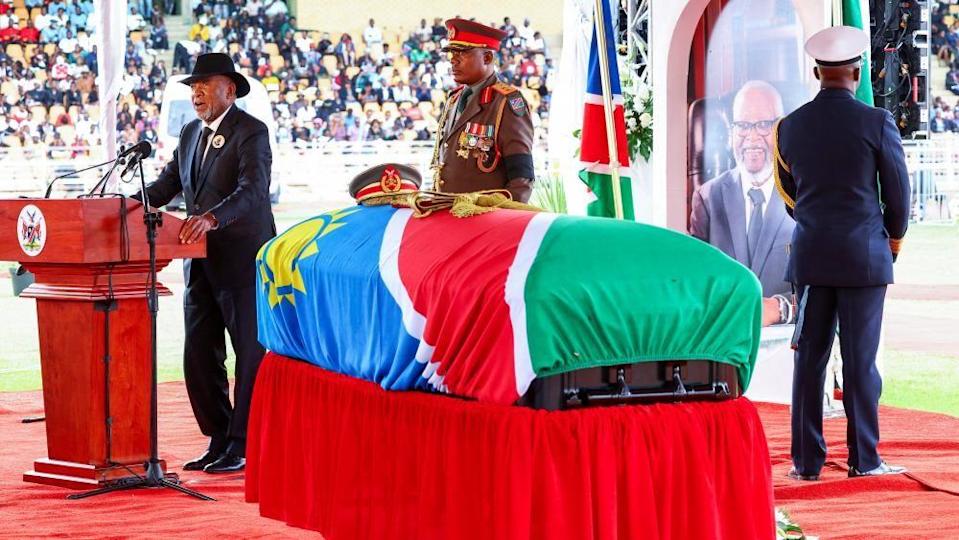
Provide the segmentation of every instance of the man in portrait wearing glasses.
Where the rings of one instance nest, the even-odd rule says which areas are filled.
[[[787,249],[796,223],[787,215],[782,199],[773,184],[773,128],[775,121],[783,115],[782,97],[773,86],[763,81],[748,81],[736,94],[733,105],[733,120],[730,132],[730,146],[733,150],[736,167],[705,183],[693,195],[689,232],[695,237],[710,243],[752,270],[761,282],[764,300],[763,325],[791,322],[794,317],[790,299],[791,285],[784,279],[788,256]]]

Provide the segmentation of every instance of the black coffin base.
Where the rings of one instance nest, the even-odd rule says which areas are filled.
[[[741,394],[737,368],[729,364],[704,360],[684,361],[658,361],[589,368],[535,379],[526,393],[517,401],[516,405],[545,410],[561,410],[597,406],[699,400],[722,400],[738,398]]]

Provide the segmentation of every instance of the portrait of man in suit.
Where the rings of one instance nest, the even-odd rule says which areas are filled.
[[[779,295],[788,298],[792,288],[784,278],[788,259],[788,247],[795,225],[793,219],[787,215],[783,201],[775,188],[773,177],[774,150],[773,130],[776,120],[783,116],[783,103],[779,92],[767,82],[754,80],[745,83],[735,95],[729,135],[736,166],[703,184],[691,197],[690,234],[716,247],[752,270],[761,282],[764,299],[764,323],[787,322],[776,317],[781,302],[773,297]]]

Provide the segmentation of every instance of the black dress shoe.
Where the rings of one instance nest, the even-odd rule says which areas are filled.
[[[186,462],[183,466],[183,470],[188,471],[200,471],[210,464],[215,462],[224,455],[220,452],[215,452],[208,450],[206,452],[196,459]]]
[[[230,473],[242,471],[245,467],[245,457],[240,456],[227,452],[218,459],[204,468],[204,472],[213,474],[222,473]]]

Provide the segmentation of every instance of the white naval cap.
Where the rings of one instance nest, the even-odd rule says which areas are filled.
[[[862,55],[870,45],[869,35],[861,29],[849,26],[835,26],[821,30],[810,37],[805,44],[805,52],[816,60],[817,64],[824,66],[838,66],[845,65],[859,61]]]

